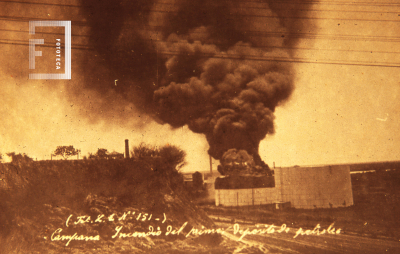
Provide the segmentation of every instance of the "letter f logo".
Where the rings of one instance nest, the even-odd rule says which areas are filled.
[[[44,39],[29,39],[29,69],[35,69],[35,57],[38,56],[42,56],[42,51],[35,51],[35,44],[44,44]]]

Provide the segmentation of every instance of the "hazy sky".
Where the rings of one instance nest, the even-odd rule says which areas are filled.
[[[315,1],[306,19],[299,11],[298,17],[292,17],[297,23],[305,19],[313,23],[309,31],[304,30],[298,33],[301,38],[292,57],[295,80],[295,89],[290,99],[275,110],[275,135],[269,135],[261,142],[259,151],[262,159],[271,166],[273,161],[278,166],[305,165],[400,160],[400,101],[400,5],[396,0],[374,1]],[[124,139],[129,139],[131,147],[143,142],[155,145],[176,144],[188,153],[188,163],[184,171],[207,170],[209,166],[207,151],[209,147],[204,135],[191,132],[186,126],[173,130],[167,124],[161,125],[128,103],[123,113],[118,111],[114,120],[106,120],[85,116],[102,103],[91,99],[96,97],[96,92],[78,88],[72,93],[68,86],[78,87],[84,81],[82,71],[105,68],[95,61],[82,60],[80,56],[89,50],[78,49],[78,44],[91,48],[85,36],[73,37],[72,80],[62,81],[28,80],[28,21],[33,18],[63,20],[73,20],[72,34],[88,35],[88,28],[76,21],[86,21],[77,7],[0,2],[1,15],[0,24],[0,110],[2,118],[0,125],[0,153],[10,152],[25,153],[37,159],[50,159],[50,155],[58,145],[71,145],[82,150],[82,156],[101,148],[124,152]],[[87,97],[87,104],[75,104],[71,96]],[[114,113],[107,110],[108,119],[112,119]],[[69,1],[70,5],[79,5],[79,1]],[[294,3],[290,8],[305,8]],[[260,6],[255,3],[249,7],[256,9]],[[120,103],[117,95],[114,103]],[[112,80],[124,78],[116,76]],[[112,87],[115,82],[109,82]]]

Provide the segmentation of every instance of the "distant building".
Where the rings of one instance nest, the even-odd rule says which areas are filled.
[[[190,173],[183,173],[184,185],[188,187],[193,187],[193,180],[192,173],[188,174]]]

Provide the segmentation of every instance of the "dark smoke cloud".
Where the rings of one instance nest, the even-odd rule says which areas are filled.
[[[233,148],[245,150],[252,156],[257,164],[262,164],[258,151],[260,141],[268,135],[274,133],[274,111],[277,106],[289,99],[294,87],[294,75],[292,65],[288,62],[273,61],[282,58],[290,58],[301,32],[310,25],[303,19],[293,19],[288,17],[305,17],[307,5],[301,5],[301,11],[296,4],[283,4],[273,0],[259,2],[195,0],[156,1],[142,0],[116,2],[112,1],[82,0],[82,13],[85,17],[90,28],[89,44],[97,50],[83,57],[89,64],[93,58],[101,72],[93,68],[88,71],[84,79],[76,88],[90,90],[99,95],[98,107],[102,108],[101,113],[93,115],[103,119],[111,116],[105,112],[122,112],[126,107],[126,103],[132,103],[136,110],[147,114],[160,123],[166,123],[175,128],[187,125],[193,132],[204,133],[210,146],[209,154],[219,160],[226,151]],[[119,81],[118,86],[112,86],[116,77]]]

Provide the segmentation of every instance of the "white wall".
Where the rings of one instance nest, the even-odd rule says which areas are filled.
[[[231,206],[241,206],[252,205],[271,204],[279,202],[291,202],[292,207],[305,209],[341,207],[353,205],[353,199],[349,166],[325,166],[323,167],[301,167],[279,168],[275,168],[275,188],[234,189],[216,189],[215,192],[216,205]]]
[[[277,198],[276,188],[255,188],[251,189],[216,189],[215,194],[216,206],[222,205],[225,206],[244,206],[255,205],[272,204],[276,202]]]
[[[350,170],[350,166],[327,166],[323,167],[303,167],[275,168],[275,174],[276,188],[280,187],[280,201],[285,202],[291,202],[292,207],[299,208],[313,209],[314,208],[322,208],[341,207],[353,205],[352,189],[351,185]]]

